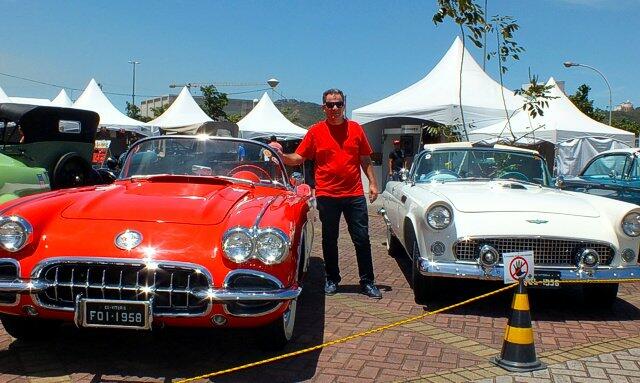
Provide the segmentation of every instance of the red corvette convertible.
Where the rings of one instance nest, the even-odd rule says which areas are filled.
[[[138,329],[169,326],[224,328],[261,328],[260,335],[269,347],[282,347],[291,339],[296,316],[296,303],[308,262],[313,236],[314,209],[309,187],[287,177],[286,170],[268,146],[249,140],[203,136],[162,136],[138,141],[129,151],[118,179],[113,184],[62,190],[22,198],[0,205],[0,319],[8,333],[17,338],[41,337],[62,321],[73,322],[79,327]]]

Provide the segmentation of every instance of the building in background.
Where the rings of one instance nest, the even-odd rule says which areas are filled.
[[[152,118],[158,117],[154,115],[153,108],[158,108],[164,105],[167,107],[178,97],[174,94],[169,94],[158,97],[142,100],[140,107],[140,112],[141,116]],[[229,103],[224,109],[227,115],[236,114],[243,116],[247,114],[254,106],[253,100],[237,99],[229,99]],[[203,96],[192,96],[198,105],[202,107],[203,101]]]
[[[633,111],[634,107],[634,105],[628,100],[624,102],[615,107],[614,106],[614,111],[619,111],[628,112]]]

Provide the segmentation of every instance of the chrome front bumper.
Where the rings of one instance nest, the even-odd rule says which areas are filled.
[[[492,268],[484,269],[479,265],[471,262],[434,262],[424,258],[420,258],[419,266],[421,275],[431,276],[491,280],[504,280],[504,270],[503,266],[499,265]],[[543,271],[551,271],[560,272],[561,280],[576,280],[605,279],[614,281],[618,279],[640,278],[640,265],[634,265],[625,267],[615,268],[604,266],[597,267],[591,270],[565,267],[534,266],[534,276],[536,270]]]
[[[295,299],[300,295],[302,289],[299,287],[294,288],[286,288],[263,291],[245,291],[234,289],[193,289],[188,293],[202,300],[208,300],[213,303],[222,303],[250,301],[287,301]],[[11,281],[0,281],[0,293],[35,294],[54,286],[54,284],[38,280],[27,280],[18,279]],[[152,287],[140,287],[139,293],[153,296],[155,289]]]

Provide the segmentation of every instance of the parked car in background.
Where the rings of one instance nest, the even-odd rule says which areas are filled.
[[[275,152],[271,161],[263,161],[261,155],[268,146],[255,141],[203,136],[162,136],[138,140],[129,150],[118,179],[112,184],[63,190],[0,205],[0,319],[6,330],[15,338],[46,337],[51,327],[61,322],[73,322],[79,327],[138,329],[167,326],[215,328],[261,328],[260,335],[266,348],[282,348],[291,338],[296,318],[296,307],[311,252],[315,212],[309,187],[289,179]],[[245,156],[239,161],[238,152],[242,146]]]
[[[49,175],[52,189],[56,189],[95,184],[102,182],[100,174],[92,169],[91,164],[95,135],[99,120],[98,114],[90,111],[68,108],[7,103],[2,103],[0,107],[0,153],[13,158],[30,167],[40,167],[46,169]]]
[[[474,146],[468,142],[429,145],[417,156],[405,181],[387,183],[382,195],[383,207],[382,213],[387,224],[387,241],[389,253],[393,255],[408,253],[413,262],[412,279],[416,302],[424,303],[442,292],[433,286],[446,278],[463,279],[502,280],[504,276],[503,254],[533,250],[535,275],[558,283],[567,280],[588,282],[593,279],[605,279],[611,283],[581,285],[588,305],[610,305],[616,298],[619,278],[637,277],[640,272],[637,253],[640,246],[640,206],[587,194],[563,191],[550,187],[550,174],[544,161],[536,151],[503,146]]]
[[[46,170],[42,168],[32,168],[10,157],[0,154],[0,204],[9,200],[32,194],[50,190],[49,180],[48,175]]]
[[[559,177],[556,184],[560,189],[582,192],[615,199],[640,205],[640,148],[629,148],[605,151],[599,154],[589,161],[582,171],[575,177]]]

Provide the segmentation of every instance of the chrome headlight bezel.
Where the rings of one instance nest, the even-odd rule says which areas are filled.
[[[255,238],[255,250],[256,256],[259,260],[268,265],[277,264],[282,262],[288,253],[290,246],[288,236],[281,230],[277,228],[267,228],[259,230]],[[276,249],[276,254],[270,254],[266,251],[273,249],[264,249],[260,247],[264,246],[262,242],[267,238],[275,239],[280,242]]]
[[[244,263],[253,259],[256,259],[266,265],[272,265],[282,263],[289,252],[291,243],[289,237],[285,232],[278,228],[270,227],[257,229],[253,228],[239,227],[235,227],[226,231],[223,236],[222,245],[222,250],[224,257],[235,263]],[[229,241],[235,237],[244,238],[245,248],[241,255],[243,256],[232,256],[229,246]],[[276,239],[278,250],[276,254],[268,252],[270,249],[260,248],[266,245],[262,242],[267,240],[267,238]]]
[[[448,227],[453,221],[453,213],[452,209],[445,205],[441,204],[437,204],[430,207],[425,215],[425,219],[428,225],[432,228],[436,230],[442,230]],[[442,222],[438,222],[439,219]]]
[[[3,241],[0,235],[0,248],[10,252],[16,252],[21,250],[31,242],[33,238],[33,227],[27,220],[19,216],[11,215],[13,216],[0,216],[0,228],[11,225],[20,232],[16,234],[22,238],[13,244],[7,245],[8,242]]]
[[[222,245],[222,250],[225,257],[235,263],[243,263],[251,259],[255,246],[252,233],[249,229],[241,227],[236,227],[226,231],[223,236]],[[235,238],[243,238],[246,248],[243,252],[233,256],[230,247],[230,241]]]
[[[632,237],[636,237],[640,236],[640,212],[630,212],[624,216],[621,222],[621,227],[623,232],[628,236]]]

